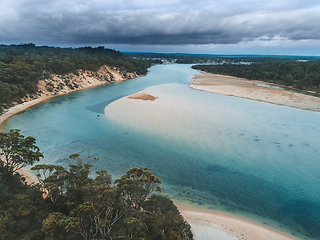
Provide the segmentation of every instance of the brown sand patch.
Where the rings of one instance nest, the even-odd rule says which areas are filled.
[[[26,182],[30,185],[34,185],[40,182],[38,180],[37,178],[33,173],[28,170],[24,168],[23,168],[19,170],[18,169],[19,174],[26,178]]]
[[[145,101],[156,101],[154,100],[159,98],[157,97],[155,97],[149,94],[143,93],[144,92],[140,92],[133,94],[129,96],[127,96],[127,98],[132,99],[139,99]]]

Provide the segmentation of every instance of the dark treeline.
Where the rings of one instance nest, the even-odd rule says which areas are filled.
[[[145,168],[133,168],[120,178],[113,182],[110,174],[106,170],[97,171],[94,178],[90,177],[92,166],[98,159],[89,157],[87,163],[82,162],[79,154],[73,154],[68,159],[70,164],[68,168],[57,165],[49,165],[43,164],[34,166],[32,170],[36,173],[39,181],[38,185],[28,185],[23,177],[17,172],[21,167],[32,164],[43,156],[35,145],[35,139],[31,137],[25,137],[17,130],[10,130],[10,133],[0,133],[0,155],[4,161],[0,161],[0,240],[7,240],[72,240],[116,239],[127,240],[131,239],[138,240],[178,240],[194,239],[189,224],[184,221],[178,210],[171,200],[159,195],[151,195],[155,191],[160,191],[161,180]]]
[[[188,64],[211,63],[209,62],[221,63],[225,62],[233,64],[234,63],[247,62],[251,63],[252,62],[256,63],[271,62],[271,61],[282,62],[302,60],[316,60],[320,57],[302,56],[289,56],[285,55],[281,56],[265,55],[267,56],[259,55],[227,55],[205,54],[193,54],[171,53],[126,53],[127,55],[132,56],[139,59],[151,59],[159,63],[168,62]]]
[[[19,102],[21,98],[25,97],[27,94],[31,95],[37,93],[37,84],[40,79],[47,78],[50,73],[61,75],[72,73],[76,73],[78,69],[96,71],[103,65],[107,65],[111,67],[115,67],[124,72],[135,72],[138,74],[146,74],[148,66],[150,68],[150,62],[136,59],[130,57],[117,51],[100,47],[95,48],[89,47],[75,48],[60,48],[44,46],[38,47],[33,44],[24,44],[20,45],[0,45],[0,115],[2,108],[8,107],[14,101]]]
[[[320,90],[320,62],[318,59],[317,61],[299,62],[276,62],[254,63],[250,65],[234,65],[230,64],[216,65],[199,65],[193,66],[193,68],[211,73],[227,75],[243,78],[251,80],[259,80],[277,84],[285,86],[291,86],[297,89],[302,90],[306,90],[313,91],[319,94]]]

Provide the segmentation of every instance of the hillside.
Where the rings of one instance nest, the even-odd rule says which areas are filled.
[[[42,96],[54,95],[101,84],[129,79],[146,74],[148,69],[151,65],[151,61],[138,60],[127,56],[117,51],[102,47],[94,48],[90,47],[76,48],[60,48],[44,46],[38,47],[33,44],[26,44],[22,45],[0,45],[0,115],[6,109],[16,104]]]

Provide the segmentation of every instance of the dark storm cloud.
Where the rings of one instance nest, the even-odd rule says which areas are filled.
[[[293,40],[320,39],[320,5],[313,1],[269,1],[249,0],[210,1],[206,0],[192,1],[185,0],[159,1],[138,1],[95,0],[91,1],[73,0],[64,1],[58,0],[47,1],[39,0],[14,0],[0,3],[0,43],[21,41],[20,42],[79,44],[102,44],[111,43],[165,45],[194,44],[235,44],[240,42],[261,41],[269,41],[279,38],[284,38]]]

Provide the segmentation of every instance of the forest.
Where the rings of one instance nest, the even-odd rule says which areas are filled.
[[[148,60],[152,60],[158,63],[166,63],[164,62],[187,64],[199,64],[206,63],[211,64],[209,63],[221,64],[225,63],[230,64],[237,64],[245,62],[248,63],[281,62],[289,62],[302,61],[300,60],[306,61],[319,60],[320,57],[316,56],[299,56],[277,55],[228,55],[206,54],[197,54],[175,53],[140,53],[128,52],[127,55],[140,59]]]
[[[35,138],[22,136],[19,130],[15,129],[7,133],[0,133],[0,155],[3,161],[0,161],[0,240],[57,240],[81,239],[88,240],[96,239],[147,240],[160,240],[193,239],[190,225],[184,221],[176,207],[170,199],[161,195],[155,195],[154,192],[160,192],[161,180],[144,167],[131,169],[119,179],[113,181],[111,174],[104,170],[91,173],[95,163],[98,159],[90,156],[84,162],[79,154],[73,154],[68,158],[69,166],[51,165],[45,164],[35,165],[31,169],[38,178],[38,183],[33,185],[27,184],[25,177],[19,174],[18,170],[39,161],[43,156],[36,144]]]
[[[152,62],[143,60],[135,59],[117,51],[100,47],[94,48],[90,47],[72,48],[62,48],[43,46],[39,46],[29,43],[30,44],[12,45],[0,45],[0,114],[5,109],[11,106],[14,101],[20,103],[23,97],[37,93],[37,84],[40,79],[45,79],[51,74],[55,74],[62,75],[70,73],[77,73],[78,70],[84,70],[97,71],[101,66],[106,65],[111,67],[115,67],[121,71],[126,72],[135,72],[139,75],[146,74],[149,67],[151,66]]]
[[[250,80],[259,80],[271,83],[277,84],[288,87],[292,87],[299,90],[311,91],[316,93],[320,93],[320,60],[316,60],[312,61],[294,61],[286,62],[274,61],[257,63],[253,63],[249,65],[236,65],[232,64],[214,65],[196,65],[192,68],[211,73],[226,75],[249,79]]]

